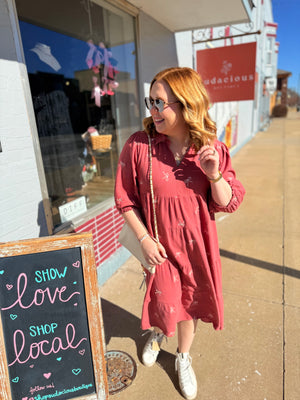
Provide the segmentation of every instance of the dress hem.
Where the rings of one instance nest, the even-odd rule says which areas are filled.
[[[144,331],[153,329],[155,327],[159,328],[164,334],[167,337],[174,337],[176,333],[177,332],[168,332],[166,333],[164,329],[156,324],[153,325],[149,324],[143,324],[141,321],[141,329],[144,330]],[[178,321],[177,323],[183,321],[195,320],[197,321],[199,320],[205,323],[211,323],[213,326],[214,330],[219,331],[223,330],[224,327],[219,325],[217,326],[216,327],[212,320],[208,320],[204,317],[202,317],[197,318],[190,318]]]

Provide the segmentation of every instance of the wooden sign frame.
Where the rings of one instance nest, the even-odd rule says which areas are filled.
[[[106,373],[104,331],[102,325],[103,321],[99,293],[94,253],[93,239],[91,233],[81,233],[61,236],[53,236],[35,239],[4,243],[0,243],[0,263],[2,258],[6,257],[33,254],[79,247],[81,251],[82,267],[84,283],[87,314],[92,357],[93,363],[93,368],[96,392],[88,395],[79,396],[70,398],[70,400],[104,400],[108,399],[109,393]],[[0,396],[2,400],[12,400],[10,381],[6,353],[1,314],[0,315]]]

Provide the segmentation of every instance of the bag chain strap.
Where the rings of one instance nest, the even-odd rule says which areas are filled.
[[[158,231],[156,214],[155,205],[154,194],[152,176],[152,152],[151,139],[149,134],[147,134],[148,138],[149,146],[149,173],[150,187],[150,191],[152,203],[153,213],[154,226],[155,236],[156,241],[159,242]]]

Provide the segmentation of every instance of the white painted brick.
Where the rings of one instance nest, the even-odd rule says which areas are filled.
[[[40,230],[38,223],[39,204],[42,200],[40,185],[37,168],[36,157],[33,144],[33,137],[27,107],[25,90],[28,90],[26,67],[15,60],[17,51],[14,47],[15,42],[6,0],[0,0],[0,46],[1,50],[0,61],[0,138],[3,151],[0,154],[0,241],[8,241],[38,237]],[[6,57],[1,60],[1,55]]]

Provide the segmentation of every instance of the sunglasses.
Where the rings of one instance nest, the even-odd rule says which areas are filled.
[[[158,98],[157,99],[153,99],[149,97],[145,97],[145,104],[148,110],[150,110],[154,107],[160,112],[162,112],[166,106],[177,103],[179,103],[179,101],[169,102],[169,103],[162,100]]]

